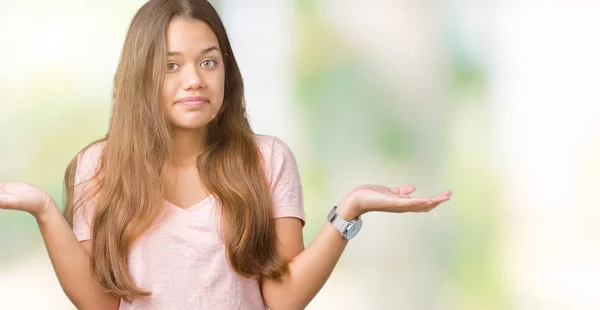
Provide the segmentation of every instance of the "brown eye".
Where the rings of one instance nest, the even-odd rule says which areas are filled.
[[[168,71],[173,71],[177,69],[178,67],[179,66],[175,63],[168,63],[167,66]]]
[[[206,60],[201,63],[201,66],[205,68],[209,68],[209,69],[214,67],[215,65],[216,67],[216,62],[213,60]]]

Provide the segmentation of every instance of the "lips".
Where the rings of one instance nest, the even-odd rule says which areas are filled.
[[[209,101],[206,97],[196,96],[192,96],[194,97],[189,97],[183,98],[175,102],[175,104],[179,104],[188,107],[197,107],[205,105],[209,103]]]

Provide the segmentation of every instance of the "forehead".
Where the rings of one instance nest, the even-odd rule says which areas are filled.
[[[193,53],[197,53],[209,46],[219,46],[218,39],[212,29],[205,22],[184,17],[177,16],[173,18],[169,24],[166,38],[168,51],[177,51],[183,54]]]

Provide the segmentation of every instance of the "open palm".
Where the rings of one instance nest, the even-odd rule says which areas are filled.
[[[427,212],[444,202],[449,200],[451,195],[451,191],[445,191],[433,197],[427,198],[414,198],[409,195],[417,189],[412,185],[408,185],[395,188],[391,188],[379,185],[363,185],[356,188],[343,199],[355,206],[360,214],[373,211],[398,213],[411,212]]]
[[[25,211],[35,215],[40,213],[53,202],[51,196],[41,189],[25,182],[0,182],[0,209],[15,210]]]

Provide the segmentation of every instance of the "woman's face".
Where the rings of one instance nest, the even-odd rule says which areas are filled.
[[[224,95],[225,70],[218,40],[211,28],[204,22],[181,17],[176,17],[170,22],[167,33],[167,47],[168,57],[165,80],[162,89],[161,101],[168,120],[174,128],[189,129],[197,129],[205,126],[214,119],[222,106]]]

